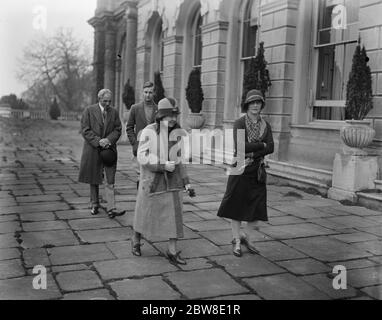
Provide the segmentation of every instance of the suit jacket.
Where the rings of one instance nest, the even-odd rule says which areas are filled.
[[[140,102],[140,103],[133,105],[130,110],[129,116],[126,127],[126,132],[130,143],[133,147],[133,152],[134,156],[137,156],[137,152],[139,143],[139,137],[142,130],[148,125],[155,122],[155,115],[157,111],[157,107],[154,103],[154,110],[153,115],[151,121],[147,121],[144,108],[144,102]]]
[[[106,138],[110,141],[112,149],[117,152],[116,144],[121,135],[122,127],[118,112],[115,108],[109,107],[107,111],[105,123],[103,121],[101,110],[98,104],[96,104],[86,108],[82,114],[81,123],[81,133],[85,141],[84,142],[81,160],[79,176],[79,182],[94,184],[102,184],[102,162],[99,153],[99,141],[104,138]],[[114,168],[116,171],[116,164]]]

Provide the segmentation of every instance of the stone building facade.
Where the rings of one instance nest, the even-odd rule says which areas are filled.
[[[128,78],[135,88],[136,99],[140,99],[143,82],[153,79],[154,71],[160,71],[167,95],[173,96],[179,101],[181,109],[181,121],[184,126],[189,111],[185,97],[185,89],[190,71],[195,67],[201,69],[203,87],[205,98],[202,111],[205,115],[207,128],[231,128],[234,120],[240,116],[240,105],[244,70],[250,58],[255,55],[259,43],[263,40],[272,83],[267,96],[267,105],[264,111],[272,126],[275,140],[275,151],[269,162],[273,173],[278,176],[325,188],[330,184],[335,153],[342,150],[339,131],[343,124],[346,84],[351,66],[352,56],[359,37],[367,49],[373,80],[374,107],[368,116],[377,133],[369,151],[380,155],[378,168],[382,168],[382,0],[136,0],[98,0],[95,16],[88,21],[95,28],[94,70],[98,88],[109,87],[115,94],[115,103],[123,115],[122,90]],[[334,28],[333,19],[337,24]]]

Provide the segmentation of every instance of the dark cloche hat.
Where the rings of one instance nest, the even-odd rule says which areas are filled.
[[[103,164],[107,167],[112,167],[117,161],[117,156],[116,152],[112,149],[108,148],[109,149],[102,149],[100,153],[100,156]]]
[[[245,105],[253,101],[260,100],[264,103],[265,101],[264,97],[261,91],[259,90],[253,89],[248,92],[246,96]]]

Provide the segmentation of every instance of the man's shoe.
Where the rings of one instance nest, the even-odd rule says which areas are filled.
[[[142,245],[139,241],[139,243],[134,244],[133,240],[131,240],[131,250],[133,255],[137,256],[141,256],[141,248],[140,248],[143,244]]]
[[[234,256],[239,257],[243,256],[242,255],[242,252],[240,244],[240,241],[238,242],[235,241],[235,239],[233,240],[232,241],[233,248],[232,248]]]
[[[180,252],[182,251],[177,252],[175,255],[171,253],[167,250],[166,252],[166,256],[171,263],[175,264],[186,265],[187,263],[184,259],[180,257]]]
[[[99,212],[99,207],[92,207],[91,210],[91,215],[97,215]]]
[[[118,216],[121,216],[125,214],[126,212],[126,210],[120,211],[122,212],[117,212],[116,209],[112,209],[107,212],[109,218],[112,219]]]
[[[246,247],[249,252],[253,254],[257,254],[259,253],[254,246],[250,243],[249,242],[246,237],[241,237],[240,239],[242,244]]]

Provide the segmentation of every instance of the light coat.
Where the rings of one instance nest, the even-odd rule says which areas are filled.
[[[165,158],[164,148],[155,148],[167,138],[162,132],[158,135],[156,128],[157,124],[154,123],[148,126],[143,130],[141,139],[149,134],[149,130],[152,130],[150,137],[152,138],[147,141],[140,141],[138,149],[138,161],[141,163],[140,168],[140,180],[135,210],[134,225],[134,230],[142,234],[147,238],[166,239],[183,237],[183,223],[182,219],[183,209],[183,194],[184,186],[189,183],[185,165],[180,162],[176,164],[174,172],[167,172],[165,169],[165,164],[161,164],[159,159],[166,160],[175,161],[174,155],[169,152],[169,158]],[[147,156],[149,150],[157,150],[157,160],[143,164],[142,159]],[[171,150],[177,142],[168,142],[168,150]]]

